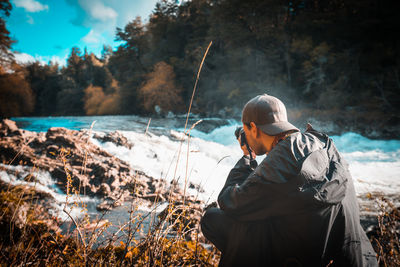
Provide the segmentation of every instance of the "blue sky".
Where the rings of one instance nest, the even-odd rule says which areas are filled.
[[[18,42],[12,45],[12,50],[17,52],[16,57],[18,61],[23,62],[37,60],[47,63],[51,60],[63,64],[68,56],[73,46],[77,46],[83,51],[85,47],[90,52],[100,55],[103,44],[110,45],[114,47],[118,45],[114,40],[116,27],[122,28],[130,21],[139,16],[146,20],[155,6],[157,0],[11,0],[13,7],[11,14],[7,21],[7,27],[11,33],[11,37]]]

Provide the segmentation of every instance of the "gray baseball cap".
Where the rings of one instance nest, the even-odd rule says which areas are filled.
[[[299,131],[299,129],[287,121],[287,114],[285,106],[278,98],[265,94],[262,95],[259,95],[247,102],[243,109],[242,114],[242,122],[246,124],[253,122],[265,133],[271,136],[277,135],[283,132],[292,131]]]

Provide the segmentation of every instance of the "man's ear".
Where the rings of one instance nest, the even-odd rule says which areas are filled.
[[[254,122],[250,122],[250,131],[252,132],[253,136],[258,137],[259,135],[259,130],[255,124]]]

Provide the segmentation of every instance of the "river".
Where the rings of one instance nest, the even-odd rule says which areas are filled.
[[[207,202],[215,201],[228,173],[242,154],[233,133],[240,122],[233,120],[224,120],[216,118],[204,118],[201,122],[199,117],[194,117],[189,121],[187,129],[197,122],[196,126],[189,131],[191,138],[188,146],[187,138],[184,134],[185,117],[162,118],[152,119],[135,116],[91,116],[86,117],[51,117],[29,118],[13,118],[21,128],[32,131],[46,131],[51,127],[63,127],[76,130],[83,129],[89,129],[93,123],[92,131],[100,135],[112,131],[120,131],[134,146],[130,149],[118,146],[112,143],[102,143],[92,137],[92,142],[119,158],[127,162],[134,168],[142,171],[151,176],[168,180],[177,179],[182,186],[186,185],[189,193],[198,195],[202,199]],[[354,180],[356,192],[359,198],[362,213],[367,214],[373,211],[374,202],[368,201],[367,195],[372,194],[382,194],[389,197],[397,206],[400,202],[400,140],[372,140],[355,133],[348,132],[337,135],[331,136],[339,150],[348,162]],[[261,161],[263,157],[258,157],[257,161]],[[201,188],[200,192],[194,186]]]

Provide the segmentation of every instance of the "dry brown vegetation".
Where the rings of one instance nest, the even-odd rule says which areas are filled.
[[[97,115],[114,114],[118,114],[120,111],[119,106],[120,98],[118,85],[113,88],[114,92],[109,94],[105,93],[102,87],[90,85],[84,90],[85,94],[84,103],[84,108],[87,115]]]
[[[379,212],[377,216],[378,225],[373,228],[369,235],[375,250],[378,255],[378,261],[381,266],[400,266],[400,208],[395,206],[391,201],[381,194],[377,194],[373,195],[371,194],[368,196],[372,199],[374,199],[379,208]]]
[[[35,101],[35,97],[30,87],[29,83],[25,80],[26,72],[22,67],[12,63],[13,71],[11,72],[4,68],[0,64],[0,97],[1,101],[0,108],[0,113],[4,116],[19,116],[33,111]]]
[[[154,112],[154,108],[157,104],[163,111],[178,110],[180,109],[176,108],[183,105],[183,101],[181,96],[180,96],[182,89],[178,88],[175,83],[175,75],[174,70],[172,66],[164,62],[159,62],[155,64],[153,72],[147,74],[146,79],[139,91],[139,95],[143,100],[143,105],[145,110],[152,112]]]
[[[72,220],[72,231],[62,234],[59,227],[64,223],[57,218],[50,215],[45,207],[42,196],[33,187],[23,186],[13,186],[2,183],[0,187],[0,264],[12,265],[57,266],[62,265],[77,266],[92,265],[101,266],[106,265],[171,266],[193,265],[198,266],[213,266],[218,263],[219,255],[215,249],[206,249],[201,242],[201,236],[198,224],[194,223],[191,213],[192,208],[190,203],[183,204],[178,202],[171,203],[158,218],[155,213],[141,214],[136,213],[138,206],[132,201],[129,212],[129,220],[115,230],[108,232],[112,225],[101,218],[92,221],[83,208],[84,214],[79,218],[73,217],[70,213],[70,207],[79,205],[85,207],[84,203],[66,203],[64,210]],[[143,232],[145,227],[149,228],[147,232]],[[66,186],[72,186],[69,181]],[[69,192],[73,192],[72,187]]]
[[[158,216],[154,213],[142,214],[136,213],[138,207],[133,200],[129,208],[129,219],[125,224],[118,226],[118,230],[107,232],[112,225],[101,217],[96,220],[90,220],[86,213],[80,218],[73,218],[73,230],[63,234],[59,228],[64,222],[48,213],[43,200],[43,195],[33,187],[19,185],[14,187],[1,182],[0,187],[0,265],[10,265],[57,266],[62,265],[75,266],[94,265],[98,266],[111,265],[124,266],[128,265],[141,266],[214,266],[218,264],[220,253],[212,246],[206,248],[197,223],[193,221],[190,215],[192,210],[191,203],[170,202],[167,208]],[[380,209],[377,218],[378,224],[369,234],[374,247],[378,254],[378,259],[380,266],[400,266],[400,247],[399,243],[400,217],[399,209],[382,195],[370,195],[369,197],[375,200]],[[70,216],[68,207],[85,204],[73,202],[66,204],[65,212]],[[26,179],[35,179],[33,173]]]

